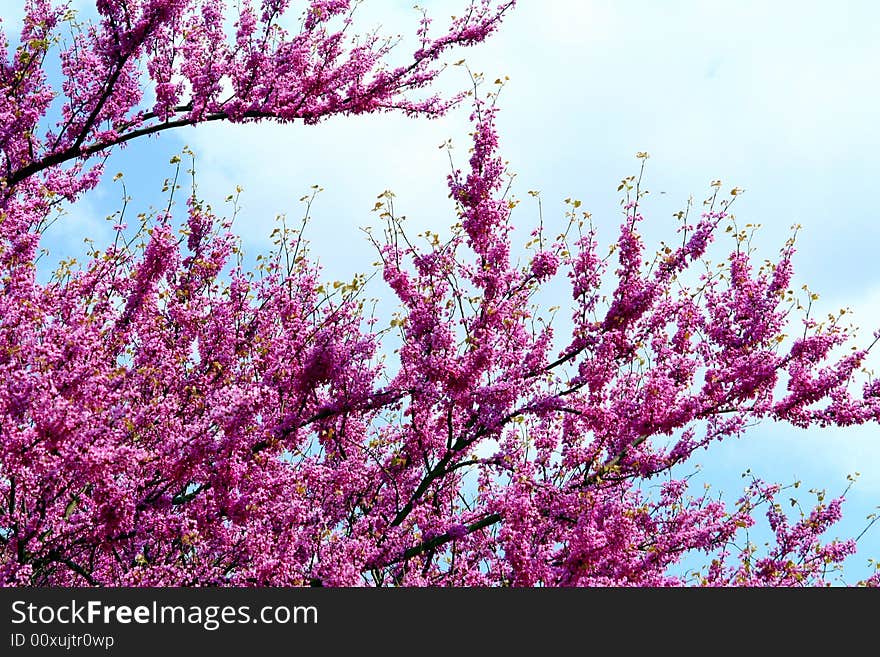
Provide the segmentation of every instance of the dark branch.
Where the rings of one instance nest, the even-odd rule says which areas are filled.
[[[193,125],[198,123],[230,119],[226,112],[219,112],[199,118],[184,118],[152,125],[137,129],[113,139],[96,143],[81,149],[72,147],[49,155],[15,171],[7,181],[9,188],[27,178],[48,168],[79,158],[84,158],[140,137],[158,133],[166,130]],[[273,118],[278,118],[275,114],[258,111],[245,112],[243,117],[252,119]]]
[[[418,545],[408,549],[399,557],[385,564],[387,566],[402,562],[426,552],[431,551],[449,542],[461,538],[461,535],[453,535],[447,532],[432,538]],[[503,521],[501,514],[494,513],[482,519],[467,526],[464,536],[475,532]]]

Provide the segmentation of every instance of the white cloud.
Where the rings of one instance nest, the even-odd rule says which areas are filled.
[[[250,249],[265,245],[276,215],[284,212],[294,222],[302,216],[303,205],[297,199],[308,193],[313,183],[325,187],[312,209],[313,220],[307,233],[316,253],[334,277],[345,278],[368,268],[377,257],[358,228],[369,225],[381,231],[379,216],[370,212],[378,195],[388,188],[396,192],[396,210],[408,217],[407,226],[413,235],[427,227],[447,226],[454,221],[444,182],[449,169],[446,154],[436,147],[449,135],[449,125],[437,122],[425,125],[400,117],[346,117],[314,128],[300,125],[202,126],[178,134],[197,152],[200,189],[211,196],[215,206],[239,184],[245,189],[241,197],[242,211],[238,225]],[[468,157],[463,147],[458,154],[463,161]]]
[[[85,262],[89,246],[84,240],[87,236],[100,249],[113,240],[112,225],[101,212],[92,196],[85,196],[74,205],[65,207],[64,214],[45,231],[41,238],[41,247],[49,250],[45,266],[41,266],[42,280],[46,280],[60,259],[75,257],[81,263]]]
[[[865,290],[854,290],[854,294],[843,296],[837,299],[842,307],[847,307],[853,311],[849,318],[857,330],[860,337],[859,343],[867,346],[873,339],[872,334],[880,329],[880,286]]]

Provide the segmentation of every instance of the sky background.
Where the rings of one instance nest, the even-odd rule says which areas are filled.
[[[880,94],[876,72],[880,56],[880,5],[874,2],[786,2],[522,0],[488,44],[452,54],[491,80],[506,75],[511,79],[501,94],[499,124],[503,155],[517,175],[514,193],[524,201],[514,213],[522,242],[538,211],[526,190],[541,190],[546,226],[564,228],[564,198],[577,197],[592,214],[604,241],[613,241],[621,217],[617,187],[621,178],[638,172],[637,150],[651,153],[644,184],[653,192],[644,205],[646,242],[673,237],[673,215],[692,195],[699,203],[715,178],[747,191],[736,203],[737,220],[764,225],[756,241],[761,256],[774,256],[796,222],[802,225],[795,262],[797,287],[806,282],[821,295],[817,310],[822,314],[850,306],[865,342],[880,324],[880,267],[876,267],[880,222],[874,196],[880,171]],[[313,183],[323,186],[307,235],[329,278],[350,280],[353,274],[370,270],[375,254],[358,227],[381,227],[371,209],[382,190],[393,189],[397,210],[408,217],[409,231],[444,230],[456,220],[446,186],[449,158],[438,146],[451,137],[458,166],[466,165],[470,109],[465,105],[432,122],[393,115],[333,119],[315,127],[206,125],[138,143],[110,158],[106,180],[54,228],[49,242],[55,256],[75,249],[84,232],[106,240],[110,232],[104,216],[117,209],[120,189],[109,181],[114,171],[124,171],[135,211],[161,202],[161,183],[171,172],[167,159],[187,144],[196,151],[200,193],[218,207],[237,184],[245,188],[237,227],[249,252],[266,249],[276,214],[301,217],[299,199]],[[857,535],[880,502],[880,429],[876,427],[804,431],[767,423],[697,456],[704,469],[699,476],[734,500],[744,487],[740,474],[748,468],[765,479],[842,492],[851,472],[863,475],[849,495],[839,535]],[[413,34],[418,18],[410,0],[369,0],[359,11],[362,28],[382,24],[387,32]],[[859,543],[860,554],[846,563],[851,576],[865,575],[867,557],[880,558],[880,528],[876,526]],[[464,0],[422,0],[438,27]],[[440,88],[451,91],[468,87],[467,72],[453,66],[442,76]],[[6,24],[20,18],[22,1],[0,0]]]

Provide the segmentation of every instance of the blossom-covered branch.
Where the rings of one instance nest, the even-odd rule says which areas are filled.
[[[82,160],[139,137],[182,126],[220,120],[239,122],[266,119],[315,123],[332,115],[397,110],[414,115],[441,115],[459,99],[435,95],[419,98],[416,93],[429,87],[441,69],[440,57],[452,48],[478,43],[491,34],[514,3],[510,0],[495,6],[486,0],[472,0],[442,34],[432,34],[430,17],[423,13],[417,32],[418,47],[406,64],[390,65],[390,56],[399,39],[377,32],[352,34],[357,7],[363,0],[312,0],[304,4],[284,0],[242,1],[232,26],[224,0],[102,0],[96,4],[100,21],[81,25],[63,1],[29,0],[19,46],[0,70],[0,116],[4,117],[0,143],[0,168],[7,198],[17,184],[39,174],[47,190],[72,199],[96,180],[77,176],[79,169],[61,170],[58,165]],[[48,53],[59,47],[64,84],[58,91],[43,70]],[[52,102],[60,102],[61,121],[40,135]],[[9,41],[0,40],[5,52]]]

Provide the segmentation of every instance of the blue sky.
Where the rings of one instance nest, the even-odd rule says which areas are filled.
[[[470,67],[492,80],[505,74],[511,78],[501,95],[499,124],[504,156],[518,175],[515,191],[521,199],[532,189],[542,191],[545,223],[562,225],[563,199],[576,196],[591,211],[605,241],[613,240],[620,217],[616,187],[621,178],[637,172],[636,151],[649,151],[646,186],[654,192],[644,206],[646,238],[650,244],[674,231],[672,216],[691,195],[702,200],[714,178],[747,189],[735,208],[739,220],[764,225],[757,241],[761,255],[773,256],[795,222],[803,226],[795,262],[797,280],[820,293],[819,310],[824,313],[850,306],[865,339],[880,325],[880,268],[875,265],[880,219],[872,194],[880,174],[880,93],[876,78],[880,52],[880,5],[873,2],[787,2],[522,0],[492,41],[464,53]],[[315,183],[324,187],[307,232],[329,278],[347,279],[369,269],[376,256],[357,228],[377,223],[370,211],[378,194],[390,188],[412,231],[446,229],[454,219],[444,180],[449,168],[447,154],[436,147],[451,137],[461,166],[467,160],[468,109],[465,105],[442,119],[427,121],[388,115],[330,120],[318,126],[200,126],[133,146],[110,159],[108,172],[124,171],[136,206],[159,204],[162,180],[169,175],[168,158],[186,143],[197,152],[200,192],[218,205],[239,184],[245,189],[238,228],[251,251],[265,247],[276,213],[300,216],[299,198]],[[769,423],[750,431],[747,437],[716,446],[696,460],[703,464],[702,478],[735,498],[744,485],[740,475],[747,467],[763,478],[840,491],[853,471],[863,474],[850,494],[840,534],[857,535],[880,500],[880,430],[877,426],[805,432]],[[108,178],[50,235],[55,256],[86,232],[108,235],[104,216],[118,207],[119,190]],[[413,33],[418,18],[410,0],[371,0],[363,5],[362,25],[382,24],[391,32]],[[880,528],[876,527],[860,541],[860,554],[846,566],[853,575],[864,574],[867,556],[880,557]],[[449,68],[440,85],[450,91],[468,86],[462,68]],[[537,220],[536,207],[524,200],[515,219],[524,230]],[[452,0],[425,0],[422,4],[439,20],[452,11]],[[3,0],[3,17],[14,20],[21,12],[18,1]]]

